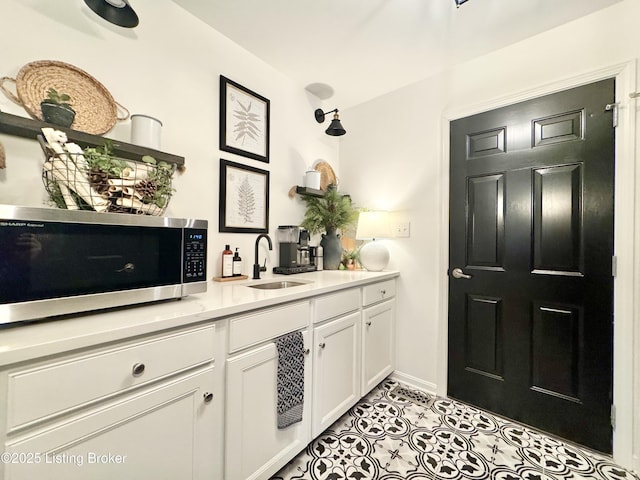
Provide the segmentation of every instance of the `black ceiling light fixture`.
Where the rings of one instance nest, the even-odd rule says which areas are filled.
[[[338,112],[338,108],[327,112],[323,112],[321,108],[314,111],[316,121],[319,123],[323,123],[325,120],[325,116],[330,113],[334,113],[333,119],[331,123],[325,132],[327,135],[334,136],[341,136],[347,133],[343,127],[340,122]]]
[[[461,5],[467,1],[468,0],[454,0],[455,3],[457,8],[461,7],[459,6]]]
[[[122,27],[131,28],[136,27],[139,23],[138,17],[134,10],[132,9],[127,0],[84,0],[87,5],[98,15],[109,22]]]

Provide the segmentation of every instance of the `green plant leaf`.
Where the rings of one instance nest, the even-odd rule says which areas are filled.
[[[351,198],[340,193],[335,189],[329,188],[323,197],[313,197],[307,196],[303,197],[307,207],[305,213],[301,226],[308,230],[312,234],[332,230],[343,229],[354,224],[357,219],[358,213],[357,209],[352,205]]]

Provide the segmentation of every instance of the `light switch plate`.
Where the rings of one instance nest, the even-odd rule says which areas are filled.
[[[394,233],[396,238],[406,238],[410,237],[410,222],[404,222],[396,224],[395,232]]]

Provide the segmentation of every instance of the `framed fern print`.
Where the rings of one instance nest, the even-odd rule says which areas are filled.
[[[219,232],[248,233],[268,233],[269,213],[269,172],[264,170],[221,159],[220,164],[220,190],[219,213]]]
[[[220,149],[225,151],[269,163],[270,101],[264,97],[221,75],[220,80]]]

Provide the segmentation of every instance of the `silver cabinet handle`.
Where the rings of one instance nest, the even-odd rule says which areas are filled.
[[[135,269],[135,264],[131,263],[127,263],[120,269],[115,271],[119,273],[121,272],[130,273],[134,271]]]
[[[470,275],[464,274],[463,270],[460,268],[454,268],[452,272],[452,276],[456,279],[470,279],[473,277]]]
[[[142,363],[136,363],[132,368],[132,374],[134,377],[138,377],[142,375],[144,373],[145,369],[145,365]]]
[[[319,344],[319,347],[324,349],[326,345],[323,341],[322,343]]]
[[[213,393],[207,392],[203,394],[204,401],[205,403],[209,403],[212,401],[213,397]]]

